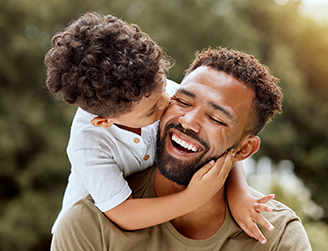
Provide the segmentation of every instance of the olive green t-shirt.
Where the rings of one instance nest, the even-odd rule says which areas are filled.
[[[263,213],[266,218],[276,227],[271,233],[261,226],[259,226],[262,232],[267,238],[267,243],[263,244],[247,236],[239,227],[233,219],[227,206],[226,217],[222,226],[214,235],[207,239],[203,240],[195,240],[187,238],[180,234],[173,226],[170,222],[163,223],[153,227],[135,231],[126,231],[119,228],[113,223],[94,206],[92,198],[89,195],[72,206],[64,215],[60,221],[54,234],[51,246],[52,251],[85,250],[104,251],[123,251],[127,250],[140,251],[154,251],[158,250],[173,251],[177,250],[200,251],[213,251],[217,250],[224,251],[247,250],[256,251],[270,250],[283,251],[289,250],[306,251],[311,250],[308,238],[300,220],[291,209],[276,201],[271,201],[267,203],[273,208],[273,212],[269,213]],[[133,197],[138,198],[155,197],[153,182],[156,168],[151,168],[132,176],[128,179],[130,187],[133,191]],[[252,189],[252,194],[258,197],[262,197],[263,195]]]

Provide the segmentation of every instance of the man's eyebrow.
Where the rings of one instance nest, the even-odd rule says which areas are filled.
[[[214,108],[216,110],[217,110],[221,111],[225,114],[232,120],[234,120],[234,118],[229,111],[218,105],[212,102],[209,102],[210,106]]]
[[[234,118],[229,111],[218,105],[213,102],[209,102],[209,105],[214,108],[214,109],[222,112],[227,115],[230,119],[234,121],[235,120]],[[196,95],[193,93],[185,89],[181,88],[177,90],[177,95],[180,92],[194,99],[196,98]]]
[[[177,90],[177,93],[181,92],[182,93],[189,97],[193,98],[194,100],[196,97],[196,95],[195,94],[191,92],[186,90],[187,89],[181,88]]]

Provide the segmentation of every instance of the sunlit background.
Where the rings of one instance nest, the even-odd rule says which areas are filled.
[[[237,49],[252,54],[269,67],[274,75],[280,79],[284,94],[284,113],[275,118],[260,135],[262,141],[261,150],[244,163],[249,184],[264,193],[276,193],[276,198],[291,207],[302,218],[314,251],[328,250],[328,128],[328,1],[260,0],[94,0],[1,0],[0,5],[0,197],[0,251],[22,251],[49,250],[51,238],[50,229],[59,211],[70,168],[65,151],[69,135],[70,126],[76,107],[66,105],[52,97],[45,87],[45,68],[43,62],[44,55],[51,46],[51,37],[85,12],[91,10],[106,14],[113,14],[129,22],[137,24],[165,49],[166,53],[175,60],[175,66],[171,69],[169,78],[180,82],[186,69],[194,57],[194,52],[203,48],[220,46]]]

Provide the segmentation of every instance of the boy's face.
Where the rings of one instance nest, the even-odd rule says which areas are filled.
[[[115,124],[131,128],[139,128],[144,127],[151,124],[160,119],[167,107],[169,102],[169,95],[165,92],[166,83],[166,79],[164,75],[163,85],[161,90],[155,91],[148,97],[144,97],[140,102],[136,104],[130,112],[115,118],[102,118],[98,117],[92,120],[91,123],[96,126],[99,126],[107,128],[114,124]],[[99,123],[99,119],[101,119],[101,123]]]

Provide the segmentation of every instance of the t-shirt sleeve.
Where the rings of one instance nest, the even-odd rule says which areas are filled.
[[[300,220],[294,220],[288,222],[280,239],[276,250],[279,251],[289,251],[287,250],[294,251],[294,250],[301,251],[311,251],[312,249],[308,238],[304,228],[302,225]]]
[[[302,251],[308,251],[312,250],[308,237],[300,219],[290,208],[283,204],[275,200],[273,200],[266,203],[273,208],[273,212],[262,212],[263,216],[270,222],[274,225],[275,229],[271,232],[266,230],[263,226],[259,225],[259,227],[267,239],[269,244],[273,247],[269,250],[282,251],[295,251],[293,250]],[[250,188],[251,194],[259,198],[263,197],[263,195],[254,189]],[[261,244],[260,243],[258,249],[253,250],[262,250],[261,247],[266,247]]]
[[[87,198],[84,198],[71,207],[63,216],[59,222],[56,230],[52,238],[51,247],[51,251],[61,251],[84,250],[94,251],[103,250],[103,243],[100,238],[102,237],[100,232],[102,223],[105,222],[105,216],[98,210],[94,207],[87,205],[92,203],[90,203]]]
[[[72,166],[72,171],[83,183],[95,202],[95,205],[103,212],[107,211],[115,207],[127,199],[131,195],[131,190],[123,176],[123,173],[110,155],[102,151],[101,149],[94,148],[92,149],[85,149],[74,152],[70,158]]]

